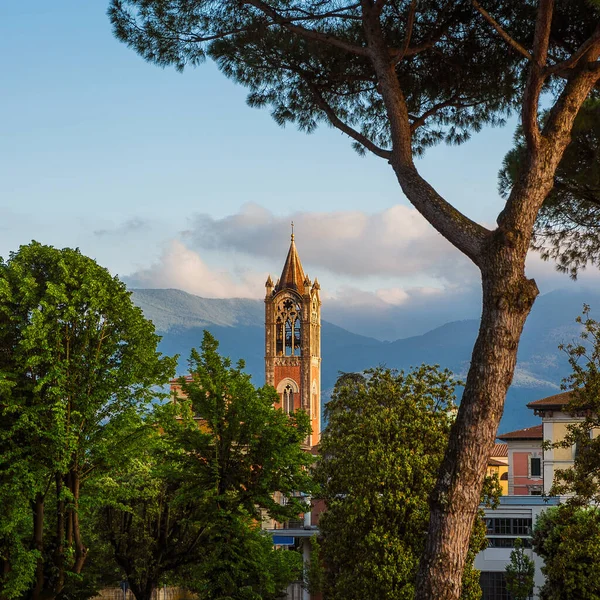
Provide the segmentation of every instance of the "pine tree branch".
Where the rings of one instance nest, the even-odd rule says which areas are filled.
[[[541,142],[541,136],[538,118],[539,100],[543,85],[546,78],[544,72],[547,60],[553,8],[553,0],[540,0],[536,21],[532,56],[523,98],[522,125],[527,144],[530,149],[538,149]]]
[[[325,114],[332,125],[359,143],[375,155],[388,160],[391,158],[391,151],[382,148],[373,143],[368,137],[362,134],[341,120],[332,108],[326,101],[315,84],[307,80],[306,82],[312,93],[317,105]]]
[[[496,31],[502,38],[509,45],[528,60],[533,60],[532,54],[524,47],[508,34],[502,27],[476,0],[472,0],[472,3],[475,8],[482,16]]]
[[[545,75],[559,74],[564,71],[571,69],[577,65],[579,61],[600,39],[600,23],[596,28],[594,32],[574,54],[568,59],[545,68]]]
[[[242,0],[242,4],[254,7],[265,15],[272,19],[273,23],[279,25],[284,28],[305,38],[324,43],[325,44],[336,47],[352,54],[363,56],[370,56],[370,49],[366,47],[357,46],[334,36],[294,24],[294,19],[285,17],[268,4],[262,0]]]

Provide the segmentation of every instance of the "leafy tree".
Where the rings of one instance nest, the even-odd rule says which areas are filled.
[[[555,259],[558,271],[567,272],[575,279],[578,272],[588,264],[598,266],[600,262],[600,99],[597,93],[584,103],[574,123],[571,142],[567,147],[554,176],[554,186],[541,207],[536,221],[532,247],[539,251],[544,259]],[[499,190],[505,198],[519,177],[522,166],[526,160],[526,144],[521,126],[515,137],[515,147],[506,155],[499,176]],[[550,116],[546,110],[544,120]]]
[[[327,407],[328,425],[323,434],[320,446],[321,457],[314,472],[327,508],[320,520],[322,557],[325,568],[323,587],[326,600],[376,598],[384,600],[413,599],[418,563],[425,544],[424,532],[429,518],[428,500],[434,485],[436,474],[443,457],[455,411],[454,390],[456,383],[448,372],[424,365],[406,374],[380,368],[362,374],[346,374],[339,378]],[[474,555],[488,544],[481,519],[475,521],[470,557],[465,571],[462,598],[480,598],[479,572],[473,569]]]
[[[515,539],[515,546],[510,555],[510,563],[505,567],[507,589],[514,600],[527,600],[531,595],[533,591],[534,585],[535,565],[533,561],[525,552],[521,538]]]
[[[158,339],[153,326],[132,303],[125,286],[92,260],[71,249],[60,250],[33,242],[0,263],[0,497],[15,495],[8,511],[0,514],[0,543],[4,574],[0,582],[1,593],[15,597],[34,581],[31,598],[53,598],[62,591],[68,578],[81,574],[88,550],[82,535],[80,505],[87,481],[108,466],[124,448],[141,411],[157,394],[155,386],[165,383],[173,371],[176,360],[162,357],[156,350]]]
[[[540,599],[545,600],[569,600],[575,598],[582,600],[593,600],[600,596],[600,563],[598,559],[600,552],[600,513],[597,508],[574,508],[564,505],[545,510],[537,520],[533,532],[533,550],[544,559],[545,564],[542,571],[546,578],[545,584],[540,589]]]
[[[568,144],[576,115],[600,79],[599,0],[526,0],[522,2],[450,0],[222,0],[110,0],[109,14],[116,36],[148,60],[162,66],[195,66],[210,56],[225,74],[249,88],[248,102],[255,107],[269,106],[278,124],[292,122],[308,133],[324,122],[349,136],[359,151],[371,153],[389,163],[405,196],[435,229],[475,263],[481,274],[483,303],[481,322],[459,411],[434,492],[426,549],[422,560],[416,598],[458,599],[471,529],[464,524],[475,519],[486,470],[486,462],[494,442],[508,386],[512,381],[521,331],[538,292],[535,282],[525,277],[525,261],[539,209],[553,186],[556,169]],[[485,228],[457,210],[420,175],[413,157],[440,140],[459,144],[485,124],[500,124],[513,109],[520,113],[526,147],[526,160],[493,229]],[[541,93],[550,115],[543,124],[539,116]]]
[[[158,421],[137,459],[123,470],[107,474],[98,484],[109,491],[107,503],[101,508],[101,530],[113,546],[115,559],[138,600],[148,600],[161,581],[177,581],[207,599],[229,598],[243,600],[276,598],[291,580],[300,578],[301,558],[299,554],[274,552],[271,540],[259,531],[258,525],[265,516],[279,520],[294,518],[307,507],[295,493],[299,490],[311,492],[312,483],[307,470],[313,458],[301,448],[310,430],[309,417],[302,410],[288,416],[273,407],[278,396],[271,386],[256,388],[243,370],[242,360],[233,368],[229,359],[218,355],[218,342],[205,331],[200,353],[193,349],[189,363],[191,379],[180,379],[182,394],[175,403],[157,409]]]

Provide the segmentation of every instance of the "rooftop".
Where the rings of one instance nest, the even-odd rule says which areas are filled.
[[[496,443],[493,448],[490,456],[494,458],[508,458],[508,447],[506,443]]]
[[[527,407],[535,410],[544,409],[554,409],[554,410],[567,404],[572,400],[572,391],[566,391],[561,393],[544,398],[528,403]]]
[[[535,426],[518,430],[500,435],[497,435],[498,439],[509,441],[508,440],[543,440],[543,425],[541,424]]]

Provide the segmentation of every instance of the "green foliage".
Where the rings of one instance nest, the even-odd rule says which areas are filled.
[[[71,249],[60,250],[33,242],[0,262],[0,497],[10,509],[0,514],[0,553],[4,566],[0,587],[4,596],[15,597],[32,583],[35,562],[35,593],[58,594],[69,578],[81,574],[88,552],[82,536],[81,516],[88,480],[110,466],[125,449],[131,429],[148,403],[158,395],[155,386],[166,383],[174,368],[175,360],[162,357],[156,350],[158,339],[152,325],[132,303],[124,285],[92,260]]]
[[[526,553],[523,547],[521,538],[515,539],[515,546],[510,555],[510,563],[505,567],[507,589],[514,600],[527,600],[533,592],[534,584],[535,566],[533,561]]]
[[[596,94],[585,102],[576,118],[572,132],[572,138],[555,173],[553,189],[545,200],[538,215],[534,234],[533,247],[541,253],[542,258],[557,260],[557,270],[568,273],[575,279],[578,272],[588,264],[600,266],[600,96]],[[506,197],[520,176],[526,160],[526,145],[521,127],[515,135],[515,146],[505,157],[499,175],[499,191]],[[549,115],[546,111],[543,120]]]
[[[597,558],[600,554],[600,513],[597,508],[574,508],[564,505],[545,510],[536,522],[533,533],[533,550],[544,559],[545,564],[542,571],[546,578],[546,582],[540,590],[540,599],[545,600],[596,600],[600,595],[600,563]]]
[[[572,390],[570,403],[566,406],[565,411],[578,417],[578,421],[568,425],[566,434],[563,439],[550,445],[555,447],[570,448],[574,446],[577,449],[573,467],[555,470],[555,479],[551,492],[554,495],[568,494],[573,496],[567,501],[572,505],[580,506],[600,502],[600,437],[597,429],[600,425],[600,323],[590,318],[590,307],[584,306],[582,316],[577,317],[576,322],[582,326],[579,342],[575,342],[560,346],[568,355],[572,373],[563,383],[563,387]]]
[[[296,553],[274,552],[271,539],[260,532],[258,525],[265,516],[282,520],[295,517],[307,507],[294,493],[298,490],[310,492],[313,485],[307,471],[313,458],[301,448],[310,430],[308,416],[302,411],[289,416],[273,407],[277,392],[271,387],[255,388],[240,362],[236,367],[218,354],[218,342],[205,331],[200,353],[192,349],[190,361],[191,379],[180,378],[182,395],[175,402],[155,409],[156,425],[146,431],[146,438],[133,461],[99,481],[107,500],[101,508],[100,529],[113,548],[116,561],[138,600],[147,600],[161,582],[177,582],[208,600],[227,598],[243,600],[276,598],[291,580],[300,578],[301,557]],[[289,500],[284,506],[275,497]]]
[[[347,374],[339,378],[327,407],[329,421],[320,444],[321,458],[317,464],[315,477],[321,486],[320,494],[327,504],[327,510],[320,519],[323,561],[326,566],[324,577],[324,596],[327,600],[377,598],[395,600],[413,597],[417,567],[424,544],[429,515],[428,497],[433,488],[455,411],[454,390],[456,383],[449,372],[425,365],[406,374],[382,368],[368,371],[363,375]],[[478,572],[471,567],[475,554],[487,545],[483,523],[479,518],[475,527],[466,571],[463,598],[479,598]]]

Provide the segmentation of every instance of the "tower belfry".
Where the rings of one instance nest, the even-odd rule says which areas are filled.
[[[320,287],[316,277],[313,283],[305,274],[295,244],[292,221],[291,241],[280,279],[274,284],[270,275],[266,281],[265,314],[265,382],[275,387],[279,395],[279,406],[287,413],[302,409],[310,415],[312,429],[312,433],[308,442],[311,447],[319,442],[321,423],[321,406],[320,375],[321,357],[320,348],[321,304],[319,291]]]

